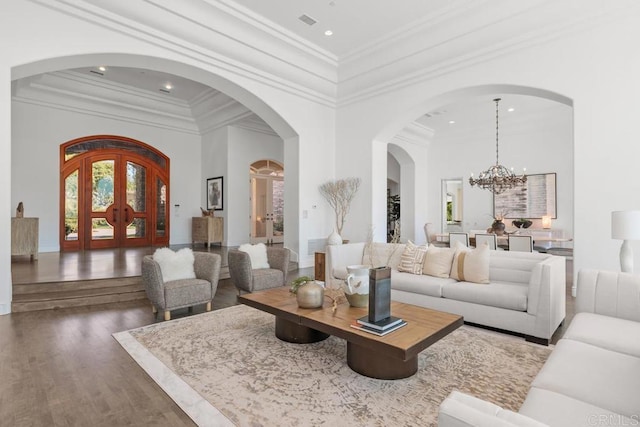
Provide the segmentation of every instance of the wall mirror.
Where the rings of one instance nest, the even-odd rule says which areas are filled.
[[[462,231],[463,211],[463,182],[462,178],[455,178],[451,179],[442,179],[442,229],[444,233],[459,231]]]

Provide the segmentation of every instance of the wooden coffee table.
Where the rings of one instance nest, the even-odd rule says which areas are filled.
[[[328,299],[322,308],[314,309],[303,309],[298,307],[295,296],[289,292],[288,286],[243,295],[238,297],[239,302],[275,315],[276,336],[284,341],[296,343],[306,343],[315,342],[326,339],[330,334],[347,340],[347,363],[352,370],[366,376],[381,379],[399,379],[409,377],[416,373],[418,365],[418,354],[425,349],[462,325],[464,320],[461,316],[397,302],[391,302],[391,314],[407,321],[407,325],[382,337],[349,327],[355,320],[368,314],[367,308],[354,308],[345,303],[339,305],[335,313],[331,309]]]

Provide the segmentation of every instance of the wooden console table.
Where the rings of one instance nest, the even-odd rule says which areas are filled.
[[[206,246],[210,246],[212,242],[222,244],[224,231],[223,222],[223,217],[192,217],[192,243],[200,242],[204,242]]]
[[[38,259],[39,222],[39,218],[20,218],[12,217],[11,224],[11,255],[30,255],[32,261]]]

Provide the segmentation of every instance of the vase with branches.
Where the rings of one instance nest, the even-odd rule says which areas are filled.
[[[320,192],[334,210],[336,223],[335,224],[337,233],[341,236],[347,214],[349,213],[351,203],[357,192],[361,182],[360,178],[350,178],[340,179],[326,182],[319,187]]]

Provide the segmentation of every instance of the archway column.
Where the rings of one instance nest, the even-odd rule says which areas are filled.
[[[10,116],[11,104],[11,97],[10,72],[9,67],[0,67],[0,78],[5,84],[0,85],[0,152],[4,153],[0,157],[0,212],[4,213],[0,218],[0,315],[10,313],[12,297],[11,276],[11,217],[13,213],[11,205],[11,124]]]

